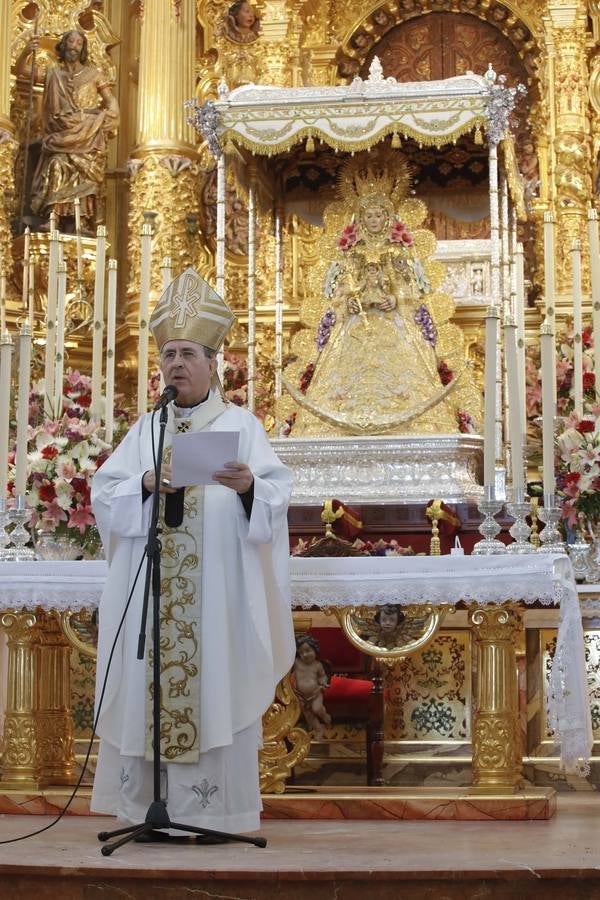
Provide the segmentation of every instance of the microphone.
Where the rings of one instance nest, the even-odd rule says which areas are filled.
[[[154,407],[154,412],[164,408],[173,400],[177,397],[179,392],[177,387],[172,384],[168,384],[164,389]]]

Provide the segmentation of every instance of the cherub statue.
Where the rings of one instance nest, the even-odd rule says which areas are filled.
[[[331,725],[331,717],[327,712],[323,700],[323,694],[329,685],[329,680],[323,664],[318,658],[320,650],[318,641],[310,635],[300,635],[296,640],[296,657],[293,669],[293,679],[295,683],[295,691],[300,700],[305,720],[317,740],[322,740],[324,733],[324,725]]]
[[[399,604],[385,604],[377,608],[373,616],[364,617],[354,614],[353,623],[356,630],[362,638],[375,646],[390,650],[400,648],[422,636],[427,624],[430,615],[406,615]]]
[[[246,0],[237,0],[228,8],[225,31],[226,36],[235,43],[242,44],[254,43],[258,38],[260,30],[260,21],[256,14],[252,5]]]

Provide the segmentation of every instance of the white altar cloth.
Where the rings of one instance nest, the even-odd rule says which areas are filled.
[[[585,664],[582,619],[576,586],[568,557],[563,555],[532,554],[520,556],[449,556],[309,558],[292,557],[290,563],[292,602],[295,608],[421,603],[444,604],[468,603],[497,604],[510,601],[560,606],[560,613],[556,649],[549,681],[548,704],[549,721],[560,749],[561,765],[569,772],[587,772],[593,743]],[[97,606],[107,571],[106,561],[0,562],[0,609],[41,607],[63,610]]]

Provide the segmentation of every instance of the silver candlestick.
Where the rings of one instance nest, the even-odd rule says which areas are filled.
[[[35,556],[33,548],[26,546],[29,542],[31,537],[29,532],[25,526],[31,518],[32,510],[27,508],[25,502],[25,496],[21,494],[16,496],[15,501],[15,505],[8,513],[10,521],[14,523],[13,531],[9,534],[13,546],[6,551],[9,554],[7,558],[14,561],[20,561],[33,560]]]
[[[510,515],[515,521],[508,531],[513,538],[513,543],[509,544],[506,549],[508,553],[515,554],[523,554],[536,552],[536,548],[530,543],[529,538],[531,529],[526,520],[531,510],[530,500],[525,497],[524,488],[515,488],[513,491],[513,499],[507,506],[507,510]]]
[[[11,543],[11,536],[7,529],[10,522],[10,516],[7,504],[6,498],[0,498],[0,562],[11,558],[8,548]]]
[[[500,554],[506,552],[506,546],[500,541],[496,539],[496,535],[501,531],[501,527],[494,518],[503,508],[503,501],[495,500],[495,492],[493,486],[487,486],[483,489],[485,490],[484,499],[478,503],[478,510],[484,517],[483,521],[479,527],[479,531],[483,536],[482,540],[478,541],[473,547],[472,554],[479,555],[483,555]]]
[[[560,507],[556,505],[556,499],[554,494],[544,494],[544,505],[538,509],[538,518],[546,524],[540,535],[540,545],[537,552],[556,553],[566,553],[566,545],[563,540],[562,535],[558,527],[558,523],[561,517],[561,512]]]

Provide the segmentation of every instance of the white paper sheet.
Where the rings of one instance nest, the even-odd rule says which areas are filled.
[[[214,484],[212,476],[216,471],[223,470],[225,463],[238,461],[239,431],[204,431],[200,432],[175,434],[172,440],[172,457],[171,461],[172,471],[171,483],[173,487]]]

